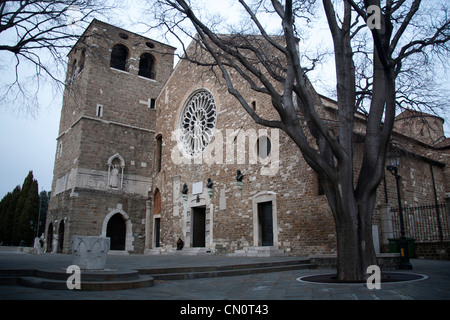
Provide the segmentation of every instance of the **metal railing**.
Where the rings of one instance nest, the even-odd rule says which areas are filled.
[[[450,231],[446,209],[446,204],[444,202],[439,204],[435,204],[421,205],[413,207],[407,207],[403,208],[403,214],[405,230],[405,234],[407,238],[414,238],[416,242],[435,242],[450,241]],[[394,208],[390,210],[393,213],[392,218],[394,238],[400,238],[400,221],[398,208]]]

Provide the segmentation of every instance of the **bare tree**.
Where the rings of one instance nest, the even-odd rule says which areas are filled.
[[[0,50],[4,59],[1,63],[10,64],[7,58],[11,56],[15,74],[6,82],[1,99],[16,104],[20,103],[33,105],[36,101],[40,81],[49,79],[54,82],[62,84],[61,78],[57,71],[57,66],[65,66],[65,55],[78,38],[82,31],[89,23],[93,15],[113,8],[107,1],[81,0],[24,0],[20,1],[14,0],[7,0],[0,3]],[[34,71],[27,75],[21,68],[24,63]],[[31,76],[31,81],[27,81],[27,76]]]
[[[252,32],[257,31],[257,37],[243,34],[219,35],[218,22],[210,24],[201,18],[190,0],[161,0],[157,2],[159,24],[165,26],[174,36],[189,35],[190,31],[185,28],[185,21],[191,22],[197,35],[194,40],[211,55],[209,60],[199,60],[186,52],[184,57],[200,65],[218,68],[230,92],[257,124],[282,129],[296,144],[307,162],[318,174],[334,217],[336,228],[338,256],[338,276],[340,280],[355,281],[365,279],[367,266],[377,263],[372,238],[372,220],[376,197],[376,191],[383,178],[385,163],[395,116],[397,99],[396,82],[406,66],[412,70],[411,59],[420,57],[430,59],[437,56],[446,61],[449,49],[450,25],[446,7],[433,8],[434,21],[425,21],[420,18],[421,0],[387,0],[382,3],[378,0],[357,1],[349,0],[338,1],[324,0],[322,2],[333,41],[336,70],[338,121],[337,125],[331,126],[320,114],[320,102],[305,75],[305,69],[300,62],[298,35],[315,1],[271,0],[254,1],[251,6],[248,1],[237,0],[253,24]],[[237,73],[256,91],[267,95],[280,119],[266,119],[252,109],[233,80],[232,73]],[[356,180],[354,176],[354,132],[355,116],[364,99],[368,99],[364,146],[362,165]],[[262,13],[278,16],[282,29],[279,37],[270,36],[260,19]],[[370,41],[358,41],[358,33],[369,37]],[[376,17],[372,10],[374,5],[380,9]],[[363,60],[357,60],[359,54],[365,55]],[[274,61],[275,56],[282,57]]]

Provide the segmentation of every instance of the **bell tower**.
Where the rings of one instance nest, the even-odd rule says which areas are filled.
[[[152,169],[154,165],[154,150],[156,146],[154,127],[156,117],[155,100],[173,70],[173,59],[175,48],[94,19],[68,54],[68,64],[53,175],[52,191],[46,228],[47,244],[54,252],[68,252],[70,248],[70,237],[76,235],[115,236],[113,250],[143,252],[145,239],[146,200],[152,187]],[[122,230],[116,237],[114,229]]]

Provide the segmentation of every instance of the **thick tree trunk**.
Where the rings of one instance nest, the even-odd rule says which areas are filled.
[[[359,240],[358,229],[354,221],[340,222],[336,225],[337,241],[337,275],[339,281],[346,281],[353,282],[364,280],[364,264],[363,266],[361,247]]]
[[[373,244],[372,231],[371,223],[366,223],[356,220],[360,220],[361,215],[357,213],[356,219],[352,219],[348,221],[342,221],[336,224],[337,242],[337,249],[338,253],[337,258],[337,275],[339,281],[358,282],[367,280],[368,275],[366,272],[368,266],[376,264],[376,256]]]
[[[337,240],[337,275],[339,281],[358,282],[365,281],[369,275],[366,272],[368,266],[376,264],[376,256],[373,244],[372,231],[373,201],[363,202],[355,197],[355,193],[339,186],[338,193],[334,193],[335,196],[328,197],[330,206],[334,214]],[[334,188],[332,184],[325,185],[327,194]],[[372,199],[376,194],[365,198]],[[350,183],[347,189],[354,187]]]

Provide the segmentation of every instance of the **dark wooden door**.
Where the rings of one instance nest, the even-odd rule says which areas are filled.
[[[272,206],[272,202],[264,202],[262,203],[258,203],[258,214],[259,222],[261,229],[261,246],[273,246],[273,225]]]
[[[155,218],[155,247],[160,247],[160,218]]]
[[[196,207],[194,208],[193,209],[193,241],[192,246],[195,247],[205,247],[206,225],[206,208],[204,207]]]

